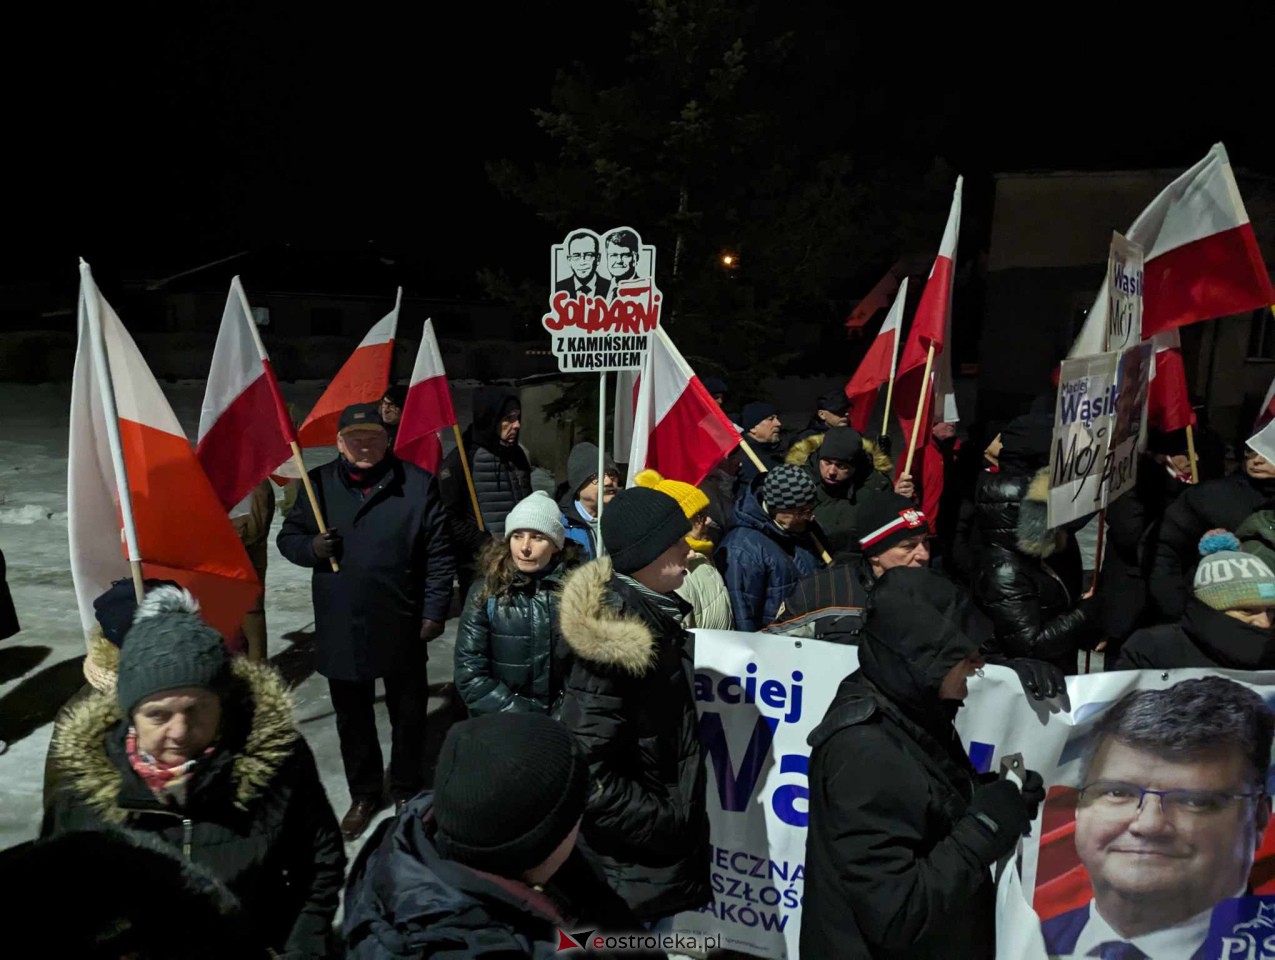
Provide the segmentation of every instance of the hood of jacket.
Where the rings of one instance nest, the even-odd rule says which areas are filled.
[[[1188,637],[1208,658],[1224,668],[1247,670],[1268,670],[1275,667],[1275,636],[1268,631],[1252,626],[1212,608],[1193,597],[1188,600],[1180,625]]]
[[[1236,536],[1241,542],[1241,548],[1244,552],[1257,556],[1269,565],[1275,562],[1275,509],[1262,509],[1253,513],[1234,531]]]
[[[597,532],[597,521],[590,522],[580,514],[574,494],[568,491],[562,495],[557,503],[562,513],[564,525],[570,527],[587,527]]]
[[[575,655],[583,659],[637,676],[645,674],[655,662],[657,654],[656,639],[648,625],[639,617],[623,611],[621,600],[611,588],[613,571],[610,559],[606,556],[585,563],[567,575],[562,587],[559,604],[559,622],[562,635]]]
[[[281,676],[269,665],[253,663],[242,657],[231,661],[235,688],[223,704],[225,748],[234,754],[227,766],[234,806],[245,811],[264,793],[293,749],[299,735],[294,725],[291,696]],[[71,709],[61,723],[51,750],[62,783],[73,791],[107,823],[123,823],[128,813],[117,806],[125,773],[108,752],[107,739],[126,719],[113,694],[96,693]]]
[[[517,443],[510,447],[500,443],[500,424],[502,411],[509,401],[519,402],[517,394],[505,388],[497,387],[479,387],[474,391],[472,420],[467,432],[473,445],[480,446],[503,458],[508,451],[519,449]]]
[[[1050,472],[1047,466],[1038,470],[1033,476],[1020,503],[1016,531],[1018,548],[1025,554],[1043,559],[1061,550],[1066,544],[1066,531],[1062,528],[1050,529],[1048,523],[1048,501]]]
[[[824,436],[822,432],[796,441],[785,456],[785,462],[794,465],[805,465],[820,488],[837,496],[849,488],[862,486],[874,471],[883,474],[888,478],[892,476],[894,467],[892,459],[877,447],[876,443],[866,437],[862,437],[862,455],[856,459],[854,471],[844,483],[829,486],[823,482],[819,467],[819,452]]]

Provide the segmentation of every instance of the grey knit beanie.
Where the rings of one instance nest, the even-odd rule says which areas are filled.
[[[129,715],[141,700],[157,692],[182,687],[197,687],[221,694],[229,678],[230,661],[222,636],[200,617],[198,603],[188,591],[175,587],[160,587],[146,594],[138,609],[120,656],[116,696],[118,704]]]
[[[565,532],[559,507],[545,491],[536,491],[515,505],[505,519],[506,541],[518,530],[531,530],[541,533],[551,540],[558,549],[562,549],[565,541]]]

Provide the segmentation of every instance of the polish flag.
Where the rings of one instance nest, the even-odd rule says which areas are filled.
[[[302,447],[335,445],[338,422],[341,412],[352,404],[375,402],[382,400],[389,383],[396,330],[401,304],[402,290],[400,286],[392,311],[374,325],[326,389],[300,428],[299,441]]]
[[[668,478],[695,485],[701,483],[711,470],[740,443],[740,434],[707,391],[662,328],[658,328],[650,335],[650,346],[642,368],[635,407],[632,445],[629,458],[629,485],[633,486],[636,475],[644,469],[655,469]]]
[[[247,512],[246,502],[255,486],[291,456],[291,444],[297,436],[238,275],[232,281],[215,347],[200,418],[196,454],[225,509],[233,516]]]
[[[96,624],[92,602],[116,580],[130,578],[130,560],[140,561],[144,578],[172,579],[190,590],[200,602],[204,618],[226,638],[234,638],[261,589],[244,548],[157,382],[119,319],[97,289],[88,264],[81,262],[77,351],[72,384],[68,464],[68,526],[71,570],[83,628],[88,633]]]
[[[871,414],[874,408],[880,386],[889,382],[895,378],[898,362],[901,323],[907,296],[908,280],[905,276],[898,288],[898,293],[876,337],[865,354],[853,376],[845,388],[845,394],[852,404],[851,419],[852,424],[861,434],[869,429]]]
[[[903,271],[902,263],[898,262],[892,266],[882,278],[853,309],[844,322],[848,333],[855,334],[865,326],[877,312],[890,304],[890,298],[900,286],[899,276]]]
[[[1147,428],[1167,433],[1195,425],[1196,417],[1190,402],[1179,336],[1177,328],[1171,328],[1155,335],[1152,339],[1154,346],[1154,363],[1148,388],[1147,405]]]
[[[457,420],[440,352],[431,319],[426,319],[424,326],[407,396],[403,407],[396,437],[394,452],[399,458],[413,463],[435,474],[442,459],[442,448],[439,432],[455,425]]]
[[[957,248],[961,217],[963,178],[958,176],[949,215],[939,250],[917,308],[899,366],[900,371],[906,372],[925,366],[929,347],[933,344],[936,354],[943,351],[951,308]]]
[[[1275,302],[1275,295],[1223,144],[1215,144],[1206,157],[1166,187],[1134,222],[1125,235],[1145,250],[1142,332],[1145,339],[1170,328],[1263,307]],[[1104,352],[1109,303],[1105,279],[1083,328],[1068,357],[1084,356]]]

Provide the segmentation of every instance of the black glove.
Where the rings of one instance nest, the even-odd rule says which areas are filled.
[[[427,619],[422,621],[420,631],[420,637],[422,641],[428,642],[434,640],[443,633],[444,627],[442,623]]]
[[[968,808],[967,818],[973,821],[980,840],[977,852],[984,861],[989,864],[1012,852],[1030,825],[1028,804],[1015,781],[1008,779],[999,779],[994,782],[977,787]]]
[[[884,454],[888,456],[891,452],[891,448],[892,446],[890,438],[886,435],[883,434],[877,437],[876,442],[878,449]]]
[[[1025,692],[1034,700],[1040,701],[1059,697],[1064,709],[1071,710],[1066,687],[1066,678],[1061,670],[1047,662],[1026,658],[989,658],[988,662],[1009,667],[1017,674]]]
[[[1038,813],[1040,805],[1046,798],[1046,788],[1040,774],[1035,771],[1027,770],[1024,784],[1021,789],[1021,796],[1026,808],[1029,820],[1034,821]]]
[[[312,549],[317,559],[321,560],[340,559],[343,546],[342,538],[335,528],[329,528],[327,531],[314,537],[312,541]]]

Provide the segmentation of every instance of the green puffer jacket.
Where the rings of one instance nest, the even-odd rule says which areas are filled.
[[[570,655],[558,629],[557,614],[560,588],[566,571],[560,563],[538,577],[519,577],[508,596],[480,598],[485,582],[478,580],[469,591],[458,628],[455,650],[455,684],[471,716],[500,712],[552,712],[560,698]]]
[[[1240,541],[1242,550],[1259,558],[1275,571],[1275,510],[1266,509],[1254,512],[1235,530],[1235,534]]]
[[[863,438],[862,456],[856,461],[855,470],[848,481],[835,487],[825,485],[820,474],[819,451],[824,434],[813,434],[793,445],[786,458],[787,463],[805,467],[815,482],[816,488],[815,519],[826,540],[824,545],[833,556],[859,553],[858,506],[865,493],[893,490],[891,458],[879,450],[872,441]]]

